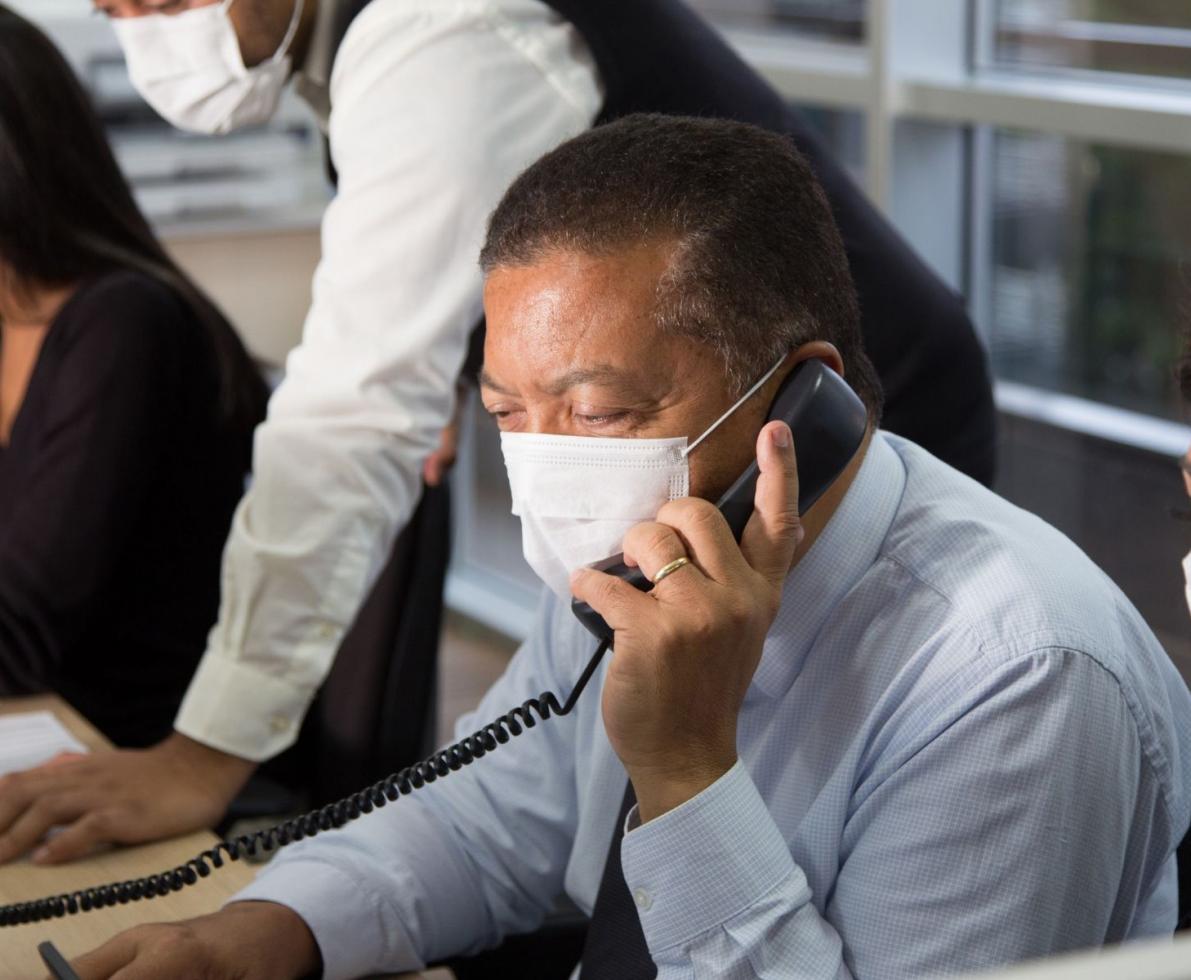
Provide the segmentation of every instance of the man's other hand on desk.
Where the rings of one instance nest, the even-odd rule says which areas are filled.
[[[0,864],[9,862],[35,848],[34,861],[53,864],[85,856],[104,843],[130,844],[155,840],[214,826],[253,770],[255,764],[214,750],[176,733],[150,749],[113,751],[63,758],[30,770],[0,778]],[[62,826],[61,832],[42,844],[48,829]]]
[[[127,931],[71,964],[82,980],[105,980],[116,975],[122,980],[154,980],[165,977],[203,978],[207,980],[270,980],[311,975],[321,969],[321,957],[310,930],[298,915],[286,907],[269,902],[237,902],[215,914],[179,923],[143,926]]]

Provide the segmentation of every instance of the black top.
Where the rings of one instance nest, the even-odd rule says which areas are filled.
[[[995,413],[985,355],[960,299],[923,264],[826,150],[808,123],[726,45],[720,36],[680,0],[542,0],[576,27],[590,48],[605,88],[605,103],[597,124],[642,112],[735,119],[790,136],[810,162],[826,192],[843,239],[860,302],[864,343],[885,390],[884,428],[911,439],[955,467],[986,484],[992,483],[995,466]],[[345,5],[339,24],[340,36],[370,0]]]
[[[0,695],[58,692],[119,746],[147,745],[167,735],[218,608],[220,557],[250,458],[250,433],[230,433],[217,416],[217,372],[206,330],[172,291],[140,274],[116,271],[81,285],[64,306],[47,332],[7,448],[0,447]]]

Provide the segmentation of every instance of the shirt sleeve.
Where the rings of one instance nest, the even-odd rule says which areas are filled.
[[[425,963],[495,945],[503,935],[534,930],[560,893],[577,823],[576,732],[591,727],[591,714],[600,710],[599,698],[589,690],[570,715],[540,722],[468,766],[337,831],[285,849],[236,900],[269,900],[291,907],[307,922],[321,950],[326,980],[420,969]],[[591,651],[575,649],[554,625],[556,615],[570,616],[551,600],[551,608],[476,710],[458,721],[455,738],[462,738],[545,690],[556,692],[561,702],[567,696]]]
[[[699,978],[913,977],[959,973],[1088,946],[1125,933],[1141,882],[1155,879],[1146,862],[1149,828],[1162,825],[1165,802],[1116,678],[1085,656],[1055,651],[1026,657],[990,676],[912,739],[891,745],[868,773],[861,759],[848,820],[838,845],[840,867],[830,895],[813,895],[791,842],[784,838],[743,763],[684,805],[625,834],[621,861],[660,980]]]
[[[336,60],[329,137],[340,188],[323,221],[323,250],[302,342],[287,360],[287,373],[255,438],[253,484],[236,512],[224,559],[220,616],[175,724],[178,732],[252,761],[271,757],[292,743],[310,701],[328,672],[336,650],[421,492],[420,468],[446,424],[469,333],[482,315],[478,258],[489,213],[517,174],[540,155],[589,126],[600,106],[594,70],[577,58],[574,35],[541,7],[534,19],[505,20],[497,6],[410,1],[368,7],[351,27]]]
[[[39,421],[40,436],[30,471],[13,511],[4,517],[7,533],[0,535],[0,691],[30,693],[52,687],[65,650],[86,631],[100,587],[117,572],[153,474],[154,446],[164,446],[171,418],[168,403],[177,391],[182,352],[174,328],[182,310],[148,286],[99,288],[93,296],[80,297],[66,321],[54,325],[69,332],[45,417]]]

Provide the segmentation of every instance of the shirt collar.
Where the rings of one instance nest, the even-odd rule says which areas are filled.
[[[864,461],[838,509],[809,550],[786,579],[779,611],[765,641],[761,660],[752,680],[753,686],[773,699],[783,696],[796,679],[819,632],[844,597],[876,561],[901,500],[906,480],[905,466],[879,430],[872,437]]]
[[[295,74],[294,84],[297,94],[310,105],[318,120],[321,129],[326,132],[331,110],[330,95],[330,80],[336,53],[348,26],[344,21],[351,13],[351,0],[318,0],[313,29],[303,64]]]

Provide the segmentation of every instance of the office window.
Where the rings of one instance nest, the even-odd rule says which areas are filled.
[[[1051,69],[1083,69],[1191,79],[1191,4],[1182,0],[993,0],[995,38],[993,45],[994,61],[1000,66],[1028,66]]]
[[[866,0],[691,0],[691,5],[715,22],[727,27],[782,28],[828,40],[847,41],[863,41]]]
[[[862,112],[829,109],[805,105],[794,106],[823,139],[837,161],[842,164],[857,184],[863,186],[866,160],[865,145],[865,124]]]
[[[1084,143],[1032,132],[997,129],[978,142],[987,156],[984,230],[991,269],[975,271],[977,286],[984,291],[985,328],[996,376],[1170,419],[1181,419],[1172,373],[1184,331],[1191,323],[1191,156]]]

